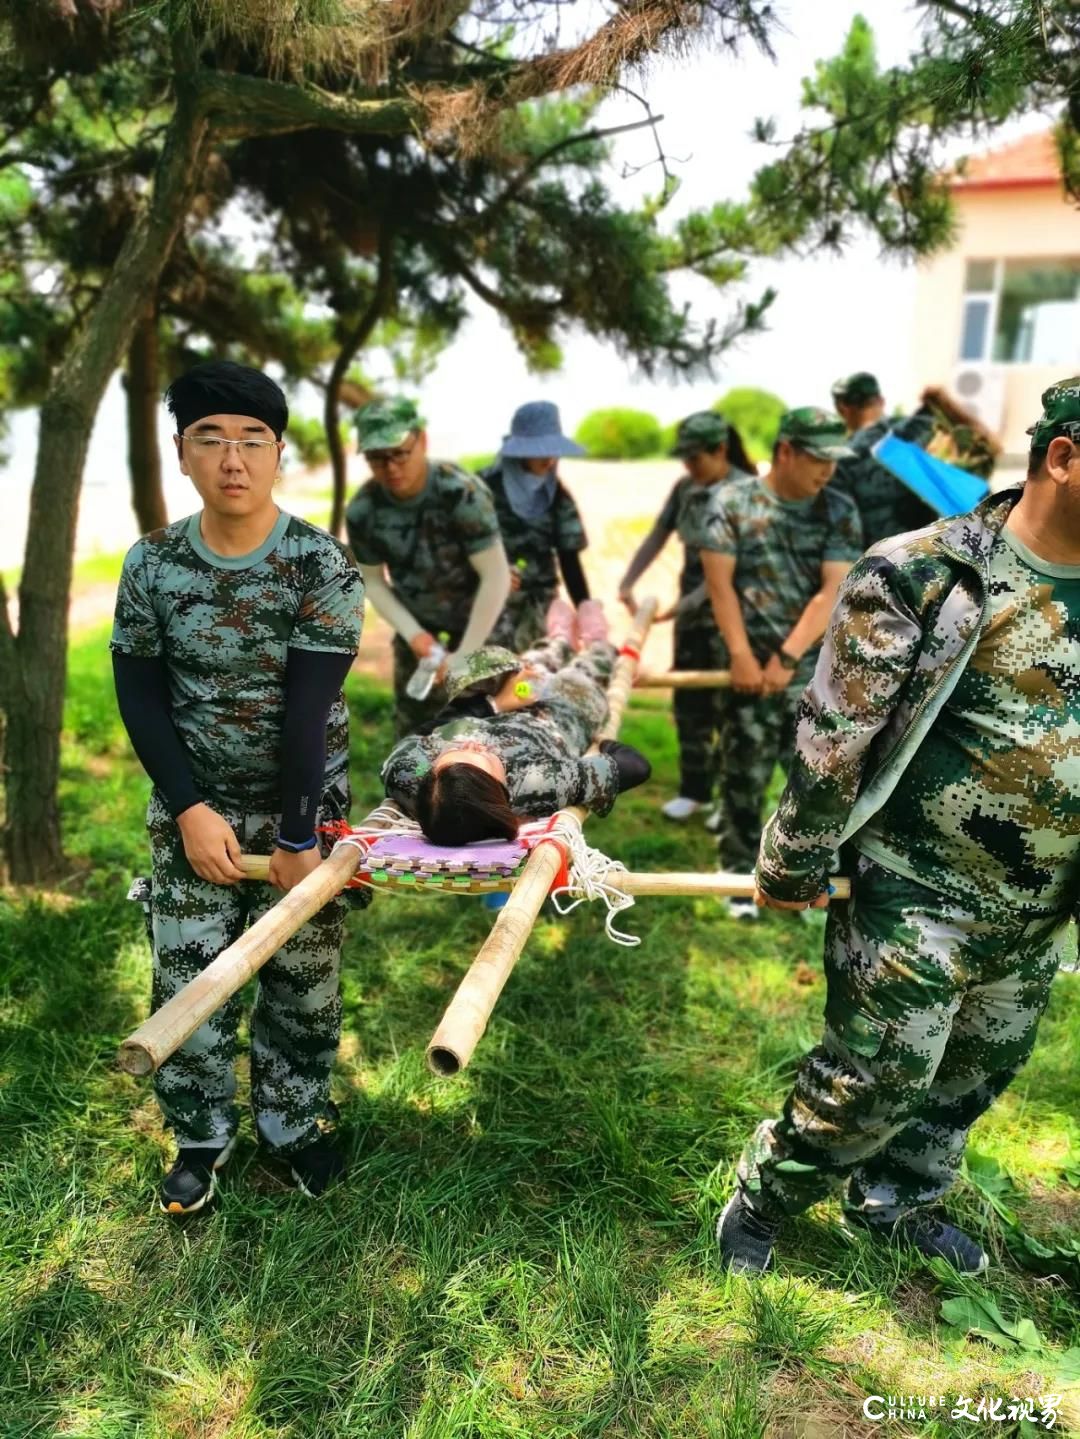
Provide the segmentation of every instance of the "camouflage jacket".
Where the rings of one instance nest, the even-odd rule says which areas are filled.
[[[783,796],[762,837],[757,874],[761,888],[776,900],[810,900],[823,891],[840,846],[857,833],[890,797],[923,739],[948,700],[977,643],[987,610],[990,553],[1021,491],[1017,487],[991,496],[969,514],[938,521],[926,528],[878,543],[858,562],[843,582],[814,674],[798,705],[796,747]]]
[[[925,448],[933,436],[934,420],[930,411],[924,408],[901,420],[883,418],[858,431],[847,440],[855,456],[839,461],[829,487],[833,492],[845,494],[854,501],[862,523],[864,542],[867,548],[887,538],[919,528],[933,521],[936,513],[872,454],[874,447],[889,434]]]

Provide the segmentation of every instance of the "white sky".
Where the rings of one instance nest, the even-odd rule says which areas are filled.
[[[948,377],[910,374],[914,268],[879,256],[875,243],[862,239],[839,258],[794,259],[754,263],[744,295],[755,299],[770,284],[780,292],[768,316],[769,330],[728,352],[715,379],[692,384],[640,382],[610,348],[577,334],[564,342],[565,366],[561,373],[541,380],[528,374],[507,330],[492,312],[479,304],[457,343],[443,357],[420,395],[435,453],[450,457],[496,449],[516,405],[541,396],[557,401],[569,431],[591,409],[622,404],[650,410],[666,421],[707,405],[733,385],[759,385],[776,391],[788,404],[828,403],[830,382],[843,372],[866,368],[880,376],[887,399],[907,405],[924,383]],[[701,49],[687,60],[658,63],[632,85],[644,91],[662,122],[663,147],[683,184],[671,213],[744,196],[747,181],[768,154],[749,137],[757,116],[777,116],[780,136],[798,128],[800,83],[815,61],[838,53],[854,12],[844,0],[800,0],[777,7],[784,28],[775,34],[776,63],[748,48],[738,60]],[[96,490],[126,489],[124,417],[119,387],[115,379],[100,413],[88,464],[87,483]],[[894,0],[865,0],[860,9],[874,29],[882,63],[902,62],[917,40],[918,9]],[[617,139],[612,189],[629,203],[658,188],[661,176],[655,164],[625,182],[618,178],[623,165],[643,166],[656,155],[651,133],[646,129]],[[0,484],[25,487],[32,471],[37,416],[21,415],[13,424],[12,463]],[[715,292],[696,280],[685,293],[700,309],[697,319],[729,317],[734,291]],[[641,119],[640,106],[620,96],[604,105],[604,125]],[[317,414],[316,402],[298,407]]]

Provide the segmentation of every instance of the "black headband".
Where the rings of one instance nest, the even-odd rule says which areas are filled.
[[[181,434],[190,426],[210,415],[225,414],[248,416],[265,424],[280,441],[288,422],[288,406],[283,392],[275,382],[258,370],[229,362],[208,362],[197,366],[176,380],[166,393],[166,403],[175,420],[177,432]]]

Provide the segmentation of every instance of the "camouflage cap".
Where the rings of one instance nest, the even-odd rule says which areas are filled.
[[[354,417],[359,449],[363,451],[390,450],[402,445],[411,433],[424,429],[425,422],[414,401],[405,397],[395,397],[371,402],[356,411]]]
[[[783,440],[819,459],[836,461],[840,459],[853,457],[855,452],[846,444],[847,434],[844,424],[837,416],[815,407],[801,407],[785,413],[781,418],[777,441]]]
[[[728,440],[730,432],[729,424],[722,415],[714,411],[694,412],[682,420],[677,427],[674,446],[669,453],[674,457],[685,457],[706,450],[711,450]]]
[[[1057,382],[1042,393],[1043,412],[1038,421],[1026,431],[1032,438],[1032,449],[1041,449],[1048,445],[1051,440],[1059,436],[1065,436],[1075,442],[1080,442],[1080,376],[1074,376]]]
[[[467,691],[478,688],[481,693],[493,694],[501,687],[501,683],[507,676],[521,669],[521,661],[510,649],[496,645],[486,645],[455,661],[449,672],[447,680],[447,695],[451,702]]]
[[[881,397],[881,390],[877,378],[869,372],[857,372],[833,382],[831,393],[834,401],[861,405]]]

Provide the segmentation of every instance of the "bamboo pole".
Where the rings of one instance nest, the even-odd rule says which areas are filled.
[[[637,688],[705,689],[716,688],[726,688],[730,686],[730,672],[725,670],[714,671],[689,670],[685,671],[649,672],[639,674],[635,682]]]
[[[459,986],[427,1048],[428,1065],[434,1074],[448,1078],[466,1066],[483,1034],[499,996],[528,939],[541,908],[562,865],[562,855],[557,845],[541,844],[532,851],[488,937]],[[640,605],[625,646],[630,652],[617,658],[608,689],[608,721],[596,741],[617,736],[639,663],[639,657],[657,609],[657,599],[649,597]],[[578,807],[563,813],[581,826],[588,812]]]
[[[670,897],[753,897],[755,883],[753,875],[726,872],[638,872],[612,868],[601,881],[612,888],[633,896]],[[264,880],[268,877],[269,856],[246,855],[241,857],[240,866],[251,879]],[[843,877],[834,877],[832,899],[845,900],[850,897],[850,881]],[[511,877],[504,881],[491,883],[491,892],[512,892],[517,881]],[[402,891],[413,895],[424,893],[415,884]]]
[[[123,1041],[118,1052],[118,1065],[127,1072],[141,1077],[157,1069],[203,1023],[221,1007],[309,919],[342,890],[357,871],[362,851],[354,844],[341,844],[312,872],[215,959]],[[261,858],[268,869],[267,857],[245,856],[252,878],[259,877],[251,861]]]

